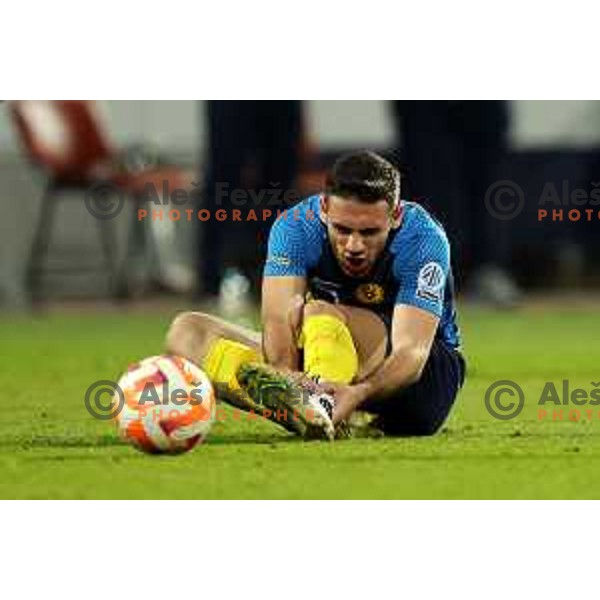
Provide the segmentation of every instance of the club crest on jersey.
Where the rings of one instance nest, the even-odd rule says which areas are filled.
[[[421,298],[432,301],[439,301],[443,300],[444,287],[445,283],[445,276],[444,271],[438,263],[434,262],[430,262],[423,266],[419,272],[417,286],[416,295]]]
[[[385,295],[383,287],[375,283],[365,283],[367,284],[362,284],[355,289],[355,296],[358,301],[364,304],[380,304],[384,301]]]

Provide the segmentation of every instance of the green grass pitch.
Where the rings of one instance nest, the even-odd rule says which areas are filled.
[[[182,456],[147,456],[120,442],[111,423],[94,420],[85,410],[83,399],[86,388],[97,379],[114,379],[134,360],[161,352],[161,343],[173,311],[153,314],[128,313],[52,314],[44,318],[4,317],[0,320],[2,368],[0,375],[0,498],[599,498],[600,490],[600,407],[593,407],[593,420],[568,421],[568,406],[563,421],[538,420],[538,400],[546,381],[571,380],[571,386],[591,390],[591,383],[600,381],[598,341],[600,311],[591,309],[526,308],[515,313],[495,313],[462,306],[460,316],[469,368],[467,383],[444,430],[433,438],[409,439],[357,439],[332,443],[299,441],[271,423],[228,420],[215,424],[207,443]],[[517,380],[526,394],[525,410],[514,420],[500,421],[491,418],[484,405],[485,389],[499,379]]]

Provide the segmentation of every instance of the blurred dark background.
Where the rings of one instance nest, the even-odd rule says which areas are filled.
[[[543,207],[565,209],[564,221],[538,220],[539,199],[549,184],[560,193],[600,188],[600,102],[586,101],[437,101],[248,101],[242,102],[106,101],[82,103],[32,101],[0,104],[0,197],[4,205],[0,243],[0,306],[7,309],[28,307],[32,301],[74,297],[135,297],[169,293],[193,295],[194,299],[220,302],[233,311],[256,294],[270,218],[263,222],[163,221],[135,222],[136,198],[145,183],[169,181],[171,188],[182,187],[190,193],[189,203],[176,208],[239,209],[245,216],[250,209],[261,209],[273,196],[272,190],[291,191],[282,207],[298,195],[317,191],[332,160],[340,153],[365,147],[382,153],[403,169],[403,197],[425,204],[446,226],[453,243],[455,266],[462,295],[503,307],[514,305],[526,292],[597,289],[600,279],[596,258],[599,244],[598,207],[588,204]],[[95,220],[84,205],[90,185],[109,180],[128,198],[123,210],[113,220]],[[486,207],[485,196],[491,185],[508,180],[522,190],[524,205],[519,215],[507,220],[495,219]],[[230,189],[269,191],[260,199],[236,204],[228,194],[216,197],[216,184],[227,183]],[[570,222],[565,213],[572,208],[595,209],[592,222]]]

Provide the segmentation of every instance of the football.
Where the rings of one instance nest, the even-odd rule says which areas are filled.
[[[205,373],[192,362],[182,357],[162,355],[150,357],[131,365],[118,381],[118,386],[113,397],[113,404],[116,414],[115,419],[120,437],[142,451],[153,454],[179,454],[190,450],[206,439],[214,420],[216,407],[216,400],[213,386]]]

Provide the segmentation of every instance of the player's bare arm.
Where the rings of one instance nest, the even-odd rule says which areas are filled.
[[[306,289],[306,277],[265,277],[263,281],[262,292],[263,354],[267,362],[277,368],[296,371],[300,369],[296,338],[302,317],[302,311]]]

